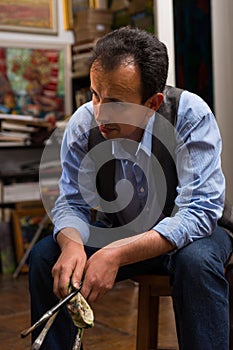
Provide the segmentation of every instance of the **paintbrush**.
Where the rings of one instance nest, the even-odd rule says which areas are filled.
[[[23,338],[25,337],[33,331],[44,322],[50,318],[53,315],[65,304],[73,298],[81,289],[82,286],[81,283],[78,289],[76,289],[69,294],[57,304],[52,308],[45,313],[39,320],[30,327],[26,329],[21,332],[21,338]]]
[[[54,315],[49,318],[41,332],[32,345],[31,350],[39,350],[47,334],[55,319],[59,311],[57,311]]]

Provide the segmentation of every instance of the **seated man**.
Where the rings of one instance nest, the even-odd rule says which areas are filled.
[[[97,301],[119,281],[141,273],[169,274],[171,278],[173,301],[179,345],[182,350],[229,350],[229,327],[228,284],[224,275],[224,269],[232,250],[231,238],[217,223],[223,212],[225,189],[225,183],[220,161],[221,139],[216,120],[207,104],[198,96],[189,92],[165,86],[168,68],[167,47],[153,35],[141,30],[127,27],[113,31],[97,41],[92,57],[90,73],[92,100],[78,109],[70,119],[63,138],[61,153],[62,171],[60,182],[60,194],[53,209],[54,237],[43,238],[32,250],[30,258],[30,287],[33,323],[39,319],[43,313],[67,295],[69,283],[76,289],[82,283],[82,294],[90,304]],[[74,342],[76,329],[65,307],[60,313],[46,337],[41,349],[71,350]],[[93,207],[97,212],[96,222],[91,221]],[[38,335],[39,329],[33,333],[33,340]]]

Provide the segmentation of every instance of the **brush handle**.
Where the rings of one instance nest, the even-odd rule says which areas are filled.
[[[21,338],[23,338],[30,334],[33,331],[38,327],[44,322],[48,319],[53,315],[49,310],[47,313],[42,316],[39,320],[30,327],[26,329],[21,332]]]
[[[33,331],[39,326],[43,323],[53,315],[65,304],[73,298],[81,289],[82,285],[80,283],[80,287],[69,294],[57,304],[43,315],[39,320],[30,327],[26,329],[21,332],[21,338],[23,338],[25,337]]]
[[[54,315],[50,317],[45,326],[42,330],[41,332],[32,345],[31,350],[39,350],[44,340],[44,339],[53,323],[59,311],[57,311]]]

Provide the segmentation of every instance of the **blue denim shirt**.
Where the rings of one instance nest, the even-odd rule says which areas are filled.
[[[118,220],[121,225],[136,232],[143,232],[151,228],[157,231],[179,249],[193,241],[211,234],[222,214],[225,194],[225,181],[221,166],[221,138],[215,118],[207,104],[198,96],[185,90],[181,95],[178,109],[177,122],[175,127],[178,140],[176,150],[176,162],[178,178],[177,196],[175,202],[178,210],[169,217],[163,218],[157,225],[152,225],[160,213],[159,206],[157,202],[156,189],[150,179],[153,174],[150,168],[150,157],[152,157],[152,133],[154,121],[158,116],[156,112],[149,120],[142,139],[133,155],[127,153],[121,144],[121,140],[108,141],[112,143],[112,157],[116,158],[115,181],[116,185],[122,179],[116,207],[125,208],[118,213]],[[92,101],[79,108],[69,120],[63,139],[61,151],[62,173],[60,181],[60,195],[52,211],[54,226],[54,236],[65,227],[73,227],[79,231],[85,245],[89,236],[90,211],[92,207],[99,207],[99,200],[95,185],[96,169],[92,158],[88,156],[88,140],[93,114]]]

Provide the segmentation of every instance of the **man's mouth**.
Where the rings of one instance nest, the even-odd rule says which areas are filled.
[[[101,124],[97,127],[99,127],[100,132],[104,133],[108,133],[113,131],[115,129],[113,125],[107,124],[108,125],[104,124]]]

